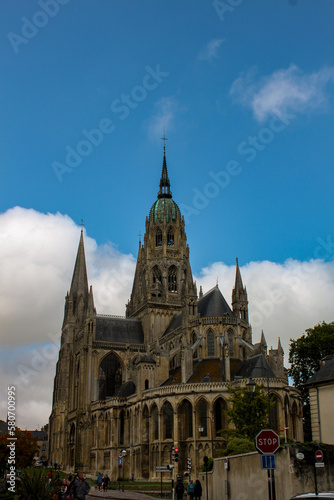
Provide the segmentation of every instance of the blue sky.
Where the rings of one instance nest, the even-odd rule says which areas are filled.
[[[36,286],[34,306],[46,320],[42,324],[51,331],[60,328],[64,294],[69,285],[78,239],[78,226],[83,218],[91,267],[87,269],[93,283],[107,283],[101,270],[107,254],[108,262],[123,262],[127,286],[123,296],[128,297],[138,245],[138,234],[144,232],[146,215],[156,198],[162,163],[162,139],[165,129],[167,162],[173,196],[185,216],[193,274],[209,288],[215,284],[216,276],[230,276],[226,294],[229,301],[236,256],[244,268],[243,277],[257,279],[254,296],[261,287],[260,278],[291,272],[292,261],[299,264],[299,301],[307,311],[316,298],[302,299],[306,287],[333,292],[333,213],[334,5],[332,0],[237,0],[205,1],[145,0],[138,2],[127,0],[39,0],[20,0],[1,3],[0,29],[1,89],[1,160],[0,233],[8,251],[1,255],[12,302],[22,300],[21,310],[34,308],[22,299],[23,290]],[[290,332],[280,331],[282,318],[288,315],[287,301],[279,316],[270,315],[256,324],[258,333],[262,327],[272,327],[273,337],[284,336],[286,356],[289,336],[297,336],[318,321],[331,319],[329,310],[320,309],[311,317],[301,311]],[[11,354],[21,356],[21,344],[43,342],[42,333],[34,337],[36,315],[30,318],[28,332],[12,335]],[[59,297],[51,327],[47,322],[53,300],[42,302],[37,291],[51,289],[49,276]],[[306,269],[312,259],[321,259],[317,285],[308,281],[310,274]],[[18,328],[3,310],[4,323],[15,332]],[[25,275],[20,294],[14,286]],[[280,288],[273,277],[269,290]],[[8,332],[2,327],[3,340]],[[8,291],[0,295],[8,300]]]

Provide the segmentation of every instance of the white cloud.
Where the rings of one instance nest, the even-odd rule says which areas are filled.
[[[59,214],[43,214],[36,211],[16,207],[0,215],[0,329],[1,346],[0,359],[0,418],[4,419],[6,415],[6,386],[16,385],[18,402],[17,413],[19,426],[30,429],[47,422],[51,409],[53,381],[58,353],[65,295],[70,286],[80,233],[80,229],[68,216]],[[306,262],[289,260],[282,264],[267,262],[252,262],[241,268],[242,277],[248,291],[250,318],[253,328],[253,341],[258,342],[263,328],[269,346],[277,347],[277,337],[281,337],[287,363],[289,341],[290,337],[297,338],[308,328],[323,320],[333,321],[334,263],[317,260]],[[94,298],[98,313],[125,314],[125,304],[130,296],[135,266],[135,258],[131,255],[122,254],[110,243],[98,247],[95,240],[85,236],[85,246],[89,283],[93,285]],[[220,288],[229,304],[234,281],[235,267],[218,262],[203,269],[197,280],[198,286],[203,285],[204,292],[213,287],[218,276]],[[327,240],[320,255],[324,255],[329,247]]]
[[[146,121],[145,126],[147,128],[149,137],[151,140],[155,140],[161,137],[165,130],[167,132],[173,128],[174,124],[174,120],[177,113],[180,109],[179,105],[177,101],[174,97],[170,96],[168,97],[164,97],[160,99],[154,103],[154,112],[150,119]]]
[[[256,79],[256,71],[253,67],[246,75],[242,75],[234,81],[229,92],[237,101],[246,106],[251,108],[256,119],[260,122],[265,121],[273,112],[287,110],[291,112],[296,112],[300,113],[313,110],[322,110],[326,109],[328,103],[327,90],[328,83],[334,82],[334,67],[325,67],[316,72],[310,73],[305,73],[292,63],[288,69],[279,69],[268,76]]]
[[[201,50],[198,56],[198,60],[201,60],[210,61],[216,58],[218,58],[218,54],[219,48],[223,42],[225,40],[223,39],[214,39],[210,41],[209,41],[205,47]]]

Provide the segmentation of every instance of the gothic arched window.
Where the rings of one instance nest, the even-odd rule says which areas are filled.
[[[216,401],[214,405],[214,413],[215,419],[214,417],[215,431],[216,433],[226,428],[227,426],[227,417],[226,419],[227,404],[224,399],[220,397]]]
[[[152,408],[152,412],[151,413],[153,420],[153,438],[154,440],[158,440],[159,438],[159,414],[157,406],[154,404]]]
[[[233,330],[231,329],[229,329],[227,333],[228,338],[228,342],[229,356],[232,357],[233,357],[234,353],[233,340],[234,335],[233,334]]]
[[[184,400],[181,404],[179,408],[179,417],[181,425],[180,424],[181,436],[181,440],[185,440],[193,436],[193,409],[191,404],[188,400]]]
[[[173,293],[177,292],[177,269],[175,266],[171,266],[169,269],[168,274],[168,291],[173,292]]]
[[[164,439],[171,439],[173,436],[173,409],[171,404],[167,401],[163,404],[162,411],[164,427]]]
[[[156,246],[162,246],[162,231],[159,229],[157,229],[156,234]]]
[[[202,437],[203,436],[207,436],[207,404],[205,400],[201,400],[199,404],[199,427],[204,430],[200,431]]]
[[[195,344],[197,340],[197,336],[195,332],[193,332],[192,337],[192,345],[194,345]],[[196,349],[193,355],[193,357],[195,360],[198,356],[198,350]]]
[[[171,247],[174,247],[174,232],[172,228],[171,227],[168,231],[167,238],[167,245]]]
[[[215,342],[214,335],[211,329],[209,331],[207,334],[207,342],[208,356],[215,356]]]
[[[111,353],[103,359],[100,365],[99,372],[99,399],[103,399],[114,396],[118,391],[122,383],[122,372],[120,363],[116,355]]]

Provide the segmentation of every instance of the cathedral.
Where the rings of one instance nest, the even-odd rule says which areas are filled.
[[[179,447],[179,462],[175,464],[175,472],[182,475],[187,469],[187,459],[192,459],[192,473],[197,474],[203,465],[203,456],[216,457],[226,442],[221,432],[229,426],[226,414],[229,403],[228,387],[243,387],[250,377],[258,384],[263,384],[270,394],[272,429],[285,432],[290,439],[302,441],[302,409],[298,391],[288,384],[287,372],[283,364],[283,350],[279,340],[277,349],[268,349],[263,331],[258,343],[253,343],[248,314],[248,297],[237,261],[231,306],[225,299],[217,285],[205,293],[197,288],[191,271],[184,219],[172,196],[164,147],[162,170],[158,194],[146,219],[144,241],[140,242],[132,290],[124,317],[100,314],[95,309],[92,289],[88,283],[82,230],[70,290],[66,295],[59,356],[56,368],[49,436],[50,461],[59,463],[64,470],[81,470],[94,474],[101,470],[114,480],[119,476],[118,456],[124,449],[124,475],[126,479],[158,479],[156,467],[171,464],[172,447]]]

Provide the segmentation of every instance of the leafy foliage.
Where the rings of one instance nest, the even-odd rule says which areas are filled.
[[[228,429],[226,432],[235,437],[241,438],[245,438],[249,440],[253,440],[260,430],[267,427],[268,421],[268,401],[267,397],[264,393],[261,386],[256,385],[254,393],[249,393],[247,388],[241,388],[235,389],[228,387],[230,398],[231,407],[227,411],[228,420],[234,424],[234,429]]]
[[[49,500],[53,498],[53,495],[60,491],[60,487],[56,480],[52,480],[49,484],[48,479],[43,469],[34,469],[32,470],[25,470],[22,474],[18,489],[18,493],[26,500],[33,500],[37,499],[42,500]]]
[[[38,454],[39,448],[37,444],[37,438],[33,436],[29,431],[22,431],[16,427],[15,433],[15,437],[18,439],[15,442],[15,467],[19,469],[30,466],[32,464],[34,456]],[[2,464],[6,463],[9,455],[10,451],[8,447],[8,433],[7,433],[0,436],[0,463]]]
[[[254,440],[252,440],[245,438],[233,438],[233,439],[229,441],[225,449],[222,450],[219,454],[219,456],[224,456],[235,455],[256,451]]]
[[[291,364],[289,371],[289,375],[293,378],[295,386],[301,390],[303,403],[304,429],[305,440],[311,440],[311,422],[310,415],[309,394],[307,389],[302,386],[320,367],[320,360],[326,356],[334,354],[334,322],[328,323],[322,322],[312,328],[307,329],[303,335],[296,340],[290,339],[289,361]]]

